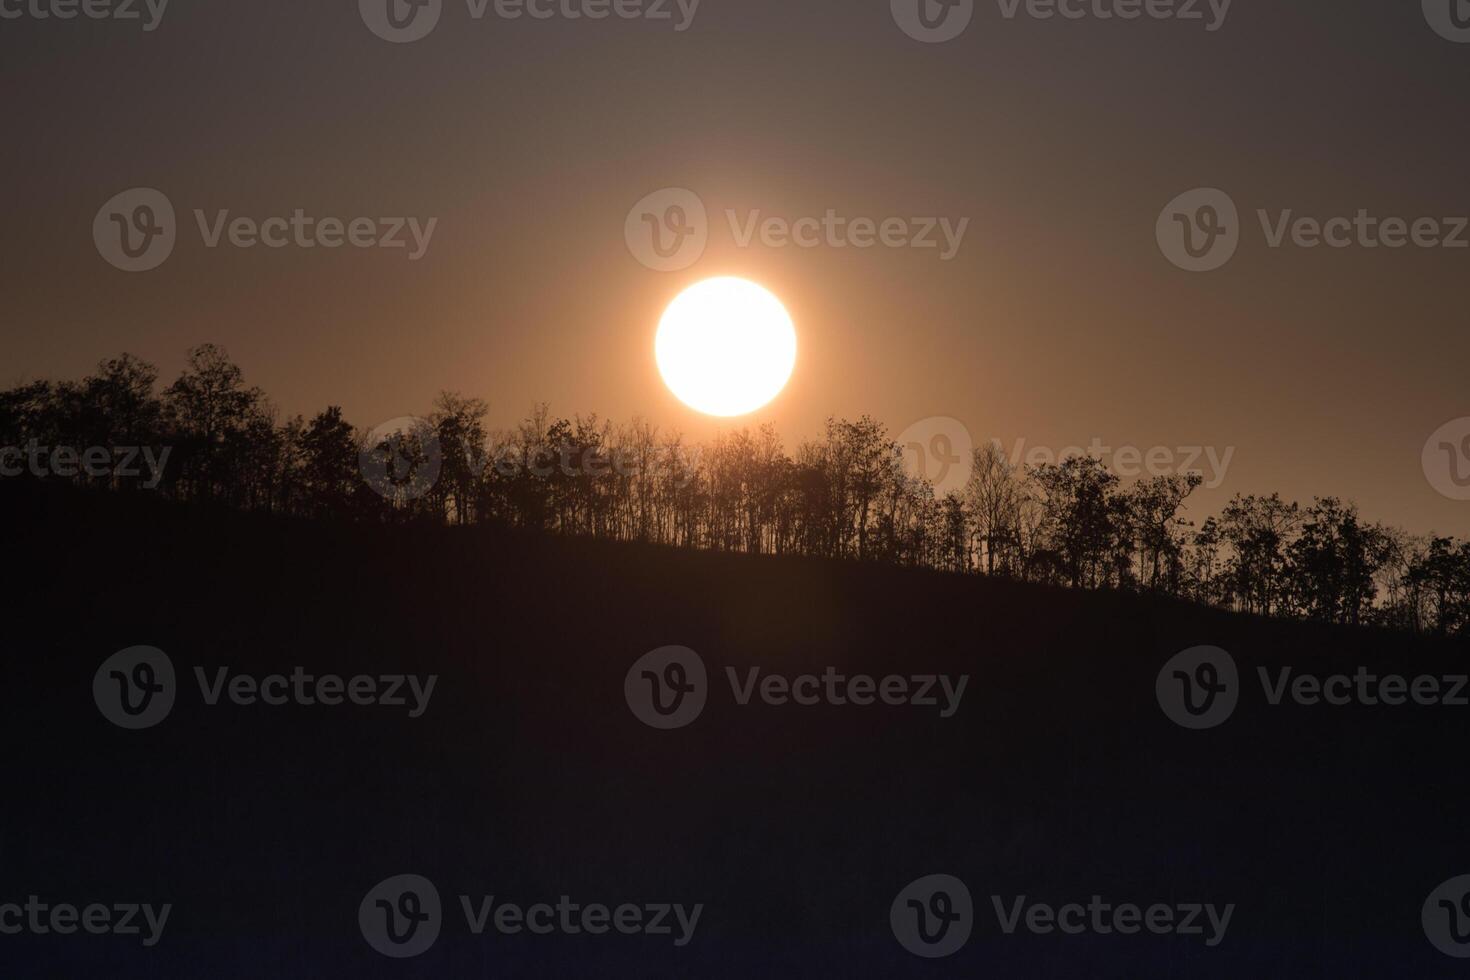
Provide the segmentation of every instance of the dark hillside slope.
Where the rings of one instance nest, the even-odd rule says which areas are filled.
[[[1464,649],[1422,638],[1257,619],[1125,595],[1074,592],[868,565],[721,555],[445,528],[384,529],[285,522],[9,484],[3,487],[11,581],[4,591],[6,791],[0,813],[0,901],[172,903],[167,929],[155,947],[125,936],[0,935],[0,977],[607,977],[905,976],[1326,978],[1460,976],[1465,968],[1426,940],[1420,908],[1437,884],[1470,870],[1465,800],[1468,707],[1268,704],[1256,669],[1453,675],[1467,671]],[[672,935],[471,934],[459,896],[529,905],[567,897],[580,904],[704,903],[693,939],[681,948]],[[1213,947],[1201,935],[1006,934],[991,902],[1087,903],[1096,894],[1109,903],[1236,905],[1225,937]],[[757,666],[778,674],[969,675],[958,709],[946,719],[938,706],[737,703],[724,671]],[[404,706],[206,703],[194,671],[289,675],[297,666],[314,675],[438,675],[427,709],[415,719]],[[935,872],[959,877],[974,896],[975,926],[967,944],[948,959],[924,960],[903,950],[889,925],[890,904],[907,883]],[[1155,697],[1155,677],[1176,652],[1206,643],[1229,651],[1240,668],[1240,705],[1222,726],[1192,732],[1169,721]],[[358,905],[380,880],[406,872],[431,879],[443,900],[443,930],[432,948],[412,960],[381,957],[359,932]],[[641,723],[624,699],[624,677],[639,656],[668,644],[694,649],[710,672],[707,706],[689,726],[664,732]],[[93,700],[93,676],[109,655],[137,644],[165,650],[178,674],[175,706],[157,726],[130,732],[107,721]]]

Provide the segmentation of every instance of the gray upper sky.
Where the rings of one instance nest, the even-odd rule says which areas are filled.
[[[897,433],[924,417],[951,416],[1010,451],[1089,445],[1233,450],[1221,485],[1191,504],[1200,517],[1237,491],[1350,497],[1371,517],[1419,531],[1470,533],[1470,505],[1435,492],[1420,457],[1431,432],[1470,411],[1463,293],[1470,248],[1381,245],[1385,219],[1436,219],[1418,238],[1450,237],[1470,206],[1464,175],[1470,44],[1454,42],[1451,0],[1395,3],[1091,0],[1060,5],[1081,18],[1035,16],[1056,6],[977,0],[965,31],[943,44],[912,39],[887,0],[703,0],[699,3],[556,0],[514,20],[469,0],[442,0],[434,27],[418,41],[390,44],[367,26],[388,1],[250,4],[171,0],[158,18],[139,0],[140,20],[40,17],[52,0],[0,0],[0,75],[6,232],[0,240],[0,287],[7,355],[3,382],[77,375],[124,349],[175,373],[192,344],[221,342],[285,414],[340,404],[358,426],[425,410],[441,387],[486,398],[495,424],[509,425],[543,399],[558,413],[646,418],[700,437],[716,426],[677,403],[658,378],[651,345],[660,310],[687,284],[714,275],[744,275],[777,293],[798,325],[799,363],[784,394],[743,423],[774,422],[791,443],[816,432],[827,415],[873,414]],[[177,214],[174,251],[153,271],[123,273],[99,256],[93,219],[112,196],[138,186],[161,191]],[[1234,257],[1212,272],[1183,272],[1162,252],[1155,228],[1165,204],[1193,188],[1219,188],[1237,208]],[[670,186],[692,190],[706,210],[707,248],[689,267],[663,273],[642,265],[624,238],[631,207]],[[359,235],[375,242],[401,219],[436,220],[423,248],[337,247],[237,247],[229,222],[293,216],[317,220],[371,218]],[[891,242],[967,220],[955,250],[850,242],[854,219],[890,220]],[[826,218],[811,248],[740,237],[754,218]],[[1294,219],[1358,218],[1333,230],[1344,247],[1316,246]]]

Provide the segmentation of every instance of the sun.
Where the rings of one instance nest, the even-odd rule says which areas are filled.
[[[740,416],[759,409],[777,396],[789,380],[796,360],[796,332],[790,316],[775,295],[755,283],[732,276],[705,280],[687,288],[671,302],[660,321],[655,342],[656,361],[665,383],[680,401],[699,412],[720,417]]]

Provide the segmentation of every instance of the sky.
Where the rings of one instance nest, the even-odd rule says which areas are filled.
[[[0,382],[82,376],[101,359],[127,350],[176,375],[191,345],[221,343],[284,415],[337,405],[360,427],[427,410],[441,388],[486,399],[492,426],[510,426],[543,400],[558,414],[645,419],[699,438],[729,426],[684,408],[659,379],[652,344],[661,311],[687,285],[717,275],[748,277],[779,296],[798,328],[797,369],[777,400],[733,425],[775,424],[791,449],[831,417],[875,416],[896,434],[935,416],[959,419],[975,443],[997,439],[1010,455],[1092,445],[1167,450],[1171,466],[1207,449],[1229,463],[1190,504],[1198,520],[1238,492],[1351,498],[1366,515],[1413,531],[1470,534],[1470,504],[1439,491],[1421,456],[1432,433],[1470,414],[1463,290],[1470,248],[1370,246],[1355,225],[1341,248],[1271,241],[1284,218],[1434,218],[1437,236],[1451,238],[1470,205],[1463,181],[1470,50],[1447,25],[1450,0],[1420,3],[1233,0],[1229,5],[1154,0],[1153,11],[1200,16],[1099,17],[1146,6],[1126,0],[1063,0],[1072,17],[1043,17],[1047,4],[973,0],[965,30],[940,44],[911,36],[918,0],[668,0],[651,16],[567,17],[598,9],[598,0],[556,0],[544,18],[502,16],[474,0],[441,0],[434,28],[415,41],[385,40],[384,0],[232,4],[171,0],[157,18],[138,0],[139,20],[41,17],[55,0],[0,0],[0,124],[7,233],[0,237],[0,289],[7,354]],[[101,253],[93,222],[115,194],[153,188],[175,210],[174,248],[155,269],[124,272]],[[648,267],[625,231],[635,204],[670,187],[691,191],[705,211],[703,252],[673,272]],[[313,220],[370,218],[361,240],[377,242],[401,223],[407,247],[239,247],[219,220],[289,218],[298,209]],[[1220,190],[1235,209],[1235,251],[1213,271],[1187,271],[1165,233],[1183,216],[1203,223],[1195,188]],[[898,220],[889,241],[861,249],[823,229],[812,248],[741,236],[753,218],[825,218]],[[925,225],[959,229],[957,249],[911,247]],[[407,218],[433,233],[416,248]]]

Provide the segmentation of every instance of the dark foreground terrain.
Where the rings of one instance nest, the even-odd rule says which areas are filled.
[[[445,528],[368,529],[214,514],[132,499],[63,493],[15,484],[0,490],[6,509],[4,804],[0,808],[0,903],[172,905],[156,944],[139,935],[0,933],[0,976],[153,978],[787,977],[1418,978],[1466,976],[1470,962],[1440,953],[1426,936],[1420,909],[1441,882],[1470,871],[1466,802],[1467,707],[1269,704],[1256,669],[1445,676],[1467,671],[1464,649],[1422,638],[1254,619],[1129,596],[1049,590],[975,578],[818,561],[741,557]],[[970,676],[958,709],[946,719],[940,706],[737,703],[724,669],[781,673]],[[426,709],[415,719],[408,706],[209,703],[196,678],[239,674],[438,675]],[[1234,907],[1225,935],[1196,934],[1004,932],[993,905],[1090,903]],[[503,904],[704,905],[688,942],[670,913],[671,934],[470,931],[461,902]],[[1197,644],[1224,648],[1240,667],[1239,707],[1221,726],[1187,731],[1161,711],[1154,684],[1166,660]],[[710,672],[707,706],[688,727],[661,731],[639,721],[623,696],[634,660],[667,644],[694,649]],[[953,956],[927,960],[904,950],[890,924],[890,907],[908,883],[932,873],[958,877],[973,896],[972,934]],[[443,903],[439,937],[422,955],[395,960],[375,952],[359,926],[359,906],[380,881],[406,873],[429,879]],[[103,717],[92,684],[104,659],[138,644],[166,651],[177,673],[174,708],[154,727],[128,731]]]

